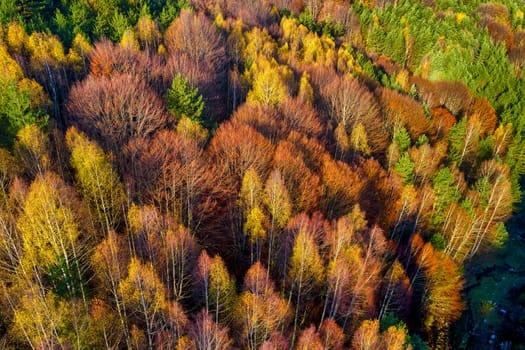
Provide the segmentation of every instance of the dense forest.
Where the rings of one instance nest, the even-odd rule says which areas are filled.
[[[308,349],[524,349],[525,339],[525,277],[512,267],[508,282],[515,305],[506,310],[488,293],[476,288],[489,260],[503,252],[508,257],[525,246],[507,231],[506,221],[521,207],[520,181],[525,171],[525,5],[514,0],[354,0],[0,0],[0,349]]]

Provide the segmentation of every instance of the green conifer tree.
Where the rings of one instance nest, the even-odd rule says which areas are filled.
[[[198,93],[198,88],[192,88],[185,77],[179,73],[174,78],[171,86],[168,90],[166,96],[167,109],[179,119],[184,115],[188,117],[193,121],[197,121],[202,124],[203,122],[201,116],[205,106],[202,96]]]

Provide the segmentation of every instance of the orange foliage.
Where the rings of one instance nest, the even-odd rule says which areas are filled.
[[[446,108],[440,107],[436,107],[431,110],[432,119],[431,124],[432,130],[438,138],[444,138],[448,133],[450,129],[456,122],[456,118]]]
[[[324,350],[326,349],[323,344],[321,338],[314,325],[311,326],[302,331],[297,341],[297,343],[294,349],[297,350]]]
[[[294,212],[314,212],[321,204],[320,200],[321,196],[320,178],[313,171],[308,168],[297,149],[289,141],[280,141],[277,147],[273,161],[273,167],[279,169],[290,194],[293,204]]]
[[[412,140],[417,140],[418,137],[428,131],[430,125],[428,120],[425,116],[422,106],[409,96],[403,95],[393,90],[382,88],[379,91],[379,99],[383,113],[392,130],[397,130],[402,126],[404,126],[410,134]]]
[[[226,182],[231,182],[235,189],[239,187],[244,174],[249,168],[253,168],[263,179],[267,175],[274,148],[274,147],[266,138],[249,126],[243,124],[236,126],[232,123],[227,122],[222,124],[215,134],[210,144],[209,151],[211,157],[218,163],[218,176]]]
[[[339,325],[331,318],[323,320],[319,330],[323,343],[324,349],[329,350],[343,350],[345,338],[343,331]]]
[[[349,213],[360,197],[365,181],[362,175],[358,169],[354,168],[343,162],[333,160],[329,157],[325,156],[321,172],[327,200],[327,207],[330,217],[338,217]]]
[[[494,133],[498,119],[495,110],[486,99],[474,98],[472,102],[467,111],[470,116],[475,117],[479,120],[480,124],[480,137],[484,138],[485,137]]]

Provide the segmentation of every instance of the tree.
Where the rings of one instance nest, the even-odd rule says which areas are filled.
[[[95,280],[98,282],[97,286],[102,295],[109,293],[111,300],[114,304],[118,314],[121,330],[124,336],[127,345],[130,346],[130,338],[126,308],[122,301],[121,289],[119,289],[119,285],[126,276],[130,258],[128,248],[123,237],[117,234],[113,231],[110,231],[105,239],[96,246],[91,258],[91,263],[94,273]]]
[[[234,319],[239,328],[242,339],[241,343],[249,349],[258,349],[261,344],[269,339],[271,334],[281,327],[285,327],[289,320],[291,312],[289,305],[274,291],[273,283],[269,278],[269,273],[258,261],[248,270],[245,276],[244,288],[245,290],[239,297],[236,302],[234,310]]]
[[[232,310],[236,295],[235,282],[229,273],[221,257],[217,256],[210,258],[206,252],[207,251],[203,251],[199,257],[193,274],[194,280],[194,297],[198,303],[203,303],[205,307],[205,311],[212,314],[216,323],[220,322],[228,322],[231,320]]]
[[[51,348],[55,347],[64,348],[71,348],[75,346],[79,348],[87,347],[90,341],[95,339],[89,339],[86,331],[89,327],[89,316],[81,301],[67,301],[62,299],[51,291],[46,292],[37,285],[29,283],[23,290],[17,291],[18,297],[18,301],[14,310],[12,329],[9,335],[15,339],[24,342],[33,347],[38,347]]]
[[[198,89],[190,87],[186,78],[179,73],[173,79],[171,86],[167,91],[166,96],[167,109],[179,119],[183,116],[186,116],[194,121],[203,122],[200,118],[205,106],[202,97],[202,95],[198,94]]]
[[[219,216],[217,211],[216,200],[217,189],[215,183],[214,168],[210,169],[203,150],[196,141],[170,130],[164,130],[159,132],[151,139],[143,137],[134,139],[125,146],[124,153],[126,159],[125,166],[127,181],[131,188],[133,197],[146,203],[155,203],[163,212],[168,213],[192,232],[198,232],[197,228],[201,229],[202,233],[208,233],[203,231],[206,223]]]
[[[405,185],[413,183],[414,175],[414,168],[415,166],[413,161],[411,160],[408,152],[404,152],[399,159],[395,166],[395,170],[401,177]]]
[[[273,160],[273,167],[279,170],[282,178],[289,194],[292,206],[292,212],[300,212],[302,211],[311,213],[323,205],[320,199],[322,196],[321,178],[316,174],[319,170],[313,166],[308,165],[302,155],[314,157],[322,157],[322,155],[312,154],[308,151],[303,151],[295,147],[293,140],[283,140],[278,143]]]
[[[443,252],[435,251],[430,242],[424,243],[418,235],[412,239],[411,246],[412,255],[415,256],[418,267],[416,273],[413,278],[412,284],[414,284],[415,280],[424,277],[424,281],[422,297],[422,301],[424,312],[424,328],[431,339],[431,344],[442,347],[443,337],[451,323],[459,318],[464,308],[461,293],[463,285],[462,274],[458,267],[450,257]]]
[[[15,81],[0,77],[0,124],[2,127],[2,132],[0,132],[0,142],[5,145],[12,145],[17,134],[20,130],[27,126],[32,125],[39,127],[44,127],[47,123],[48,118],[38,104],[37,107],[33,105],[36,96],[31,96],[30,92],[22,89],[17,85]],[[0,56],[3,54],[0,51]]]
[[[366,350],[379,349],[381,346],[381,341],[379,331],[379,320],[365,320],[359,327],[355,332],[352,338],[352,349],[357,350]]]
[[[161,38],[161,34],[158,27],[157,23],[148,15],[142,15],[139,19],[136,26],[137,31],[137,35],[143,49],[150,50],[155,50],[159,46]]]
[[[304,101],[300,98],[286,98],[280,106],[280,111],[283,117],[285,134],[293,131],[314,138],[320,138],[323,130],[317,111],[312,105]]]
[[[371,151],[368,143],[368,138],[364,126],[359,122],[352,130],[350,137],[350,144],[352,149],[365,155],[369,155]]]
[[[168,119],[164,110],[163,103],[157,95],[147,87],[145,82],[137,77],[127,74],[114,74],[109,77],[103,76],[97,77],[89,76],[81,82],[74,85],[71,91],[67,105],[70,122],[94,140],[99,142],[106,148],[118,153],[121,147],[134,137],[147,137],[167,126]]]
[[[380,320],[388,314],[393,314],[403,318],[408,316],[412,297],[412,288],[408,277],[405,270],[399,261],[396,259],[392,264],[385,275],[384,286],[382,289],[383,300],[381,304],[381,308],[378,317]]]
[[[175,19],[165,33],[164,41],[168,49],[173,56],[183,55],[187,55],[190,61],[195,62],[202,69],[209,67],[216,72],[222,71],[225,60],[225,47],[223,39],[211,22],[203,13],[194,14],[184,8],[176,20]]]
[[[359,84],[357,80],[349,77],[335,77],[331,83],[327,83],[321,90],[321,94],[328,108],[330,118],[338,124],[342,124],[348,135],[360,122],[365,128],[370,149],[372,153],[378,152],[386,149],[388,138],[387,134],[384,129],[384,124],[380,117],[380,109],[373,94],[363,86]]]
[[[66,298],[82,297],[85,302],[84,272],[86,268],[85,253],[89,248],[88,241],[90,232],[85,210],[72,189],[65,184],[63,180],[56,175],[49,172],[38,176],[31,185],[24,206],[23,211],[17,222],[17,226],[20,232],[24,251],[22,263],[28,271],[32,272],[39,281],[43,283],[42,277],[45,276],[51,284],[51,288],[58,294]]]
[[[290,257],[289,264],[288,276],[290,284],[290,295],[295,297],[295,306],[294,325],[292,339],[292,343],[295,338],[295,334],[298,326],[302,324],[308,310],[307,306],[309,301],[313,299],[323,284],[325,271],[319,252],[318,244],[315,240],[314,232],[311,231],[309,225],[309,218],[304,214],[300,214],[289,222],[288,230],[296,231],[292,252]],[[303,312],[302,319],[299,319],[300,310]]]
[[[267,173],[274,149],[274,146],[263,136],[251,127],[246,125],[242,125],[235,127],[232,123],[226,122],[221,125],[210,142],[209,151],[213,159],[217,161],[219,168],[219,177],[223,177],[227,181],[233,181],[232,188],[238,188],[244,174],[249,168],[253,168],[263,179]]]
[[[413,99],[411,97],[403,95],[391,89],[384,88],[380,90],[379,97],[381,107],[391,130],[393,130],[394,135],[400,127],[405,127],[409,133],[411,138],[415,140],[421,135],[427,132],[429,127],[429,122],[424,113],[422,106]]]
[[[20,80],[25,76],[20,66],[11,56],[5,46],[0,46],[0,62],[1,66],[0,77],[3,83],[8,84],[6,83],[11,83],[16,86],[16,82]],[[23,42],[18,43],[23,45]]]
[[[247,97],[247,101],[254,104],[260,103],[264,106],[277,106],[284,100],[287,95],[287,88],[278,71],[273,68],[269,67],[256,72],[253,83],[252,90],[249,91]]]
[[[204,310],[201,310],[197,315],[193,324],[190,328],[189,333],[190,338],[194,341],[197,350],[207,350],[211,349],[222,350],[231,350],[233,342],[228,335],[229,329],[215,322],[210,314]]]
[[[272,255],[276,230],[282,230],[286,225],[291,216],[291,203],[288,192],[280,173],[277,168],[270,173],[265,185],[263,201],[271,217],[269,229],[268,246],[268,268],[270,271],[273,257]]]
[[[454,82],[448,81],[440,81],[435,83],[436,90],[439,94],[439,100],[440,104],[444,106],[453,114],[457,116],[466,109],[469,105],[471,101],[471,95],[469,89],[463,83],[458,81]]]
[[[29,176],[34,177],[39,174],[43,174],[51,168],[51,160],[50,144],[48,136],[34,124],[24,126],[17,134],[17,140],[14,145],[13,152],[18,161],[23,165],[25,171]]]
[[[327,318],[321,323],[319,331],[323,343],[324,349],[331,350],[342,350],[344,345],[345,340],[345,336],[340,326],[331,318]]]
[[[357,202],[360,196],[364,183],[360,175],[360,171],[356,167],[352,167],[345,163],[340,161],[333,161],[329,156],[324,157],[323,166],[321,170],[323,183],[324,184],[328,207],[328,212],[331,218],[338,217],[348,213]]]
[[[66,134],[66,140],[68,147],[71,152],[71,164],[75,171],[76,178],[83,196],[86,200],[97,222],[105,228],[106,232],[116,228],[121,219],[125,196],[124,189],[118,175],[102,150],[98,145],[87,138],[83,133],[79,132],[74,128],[70,128]]]
[[[131,317],[136,317],[145,324],[148,344],[148,349],[153,349],[155,336],[159,330],[157,325],[159,317],[165,302],[165,291],[162,283],[156,274],[151,264],[143,264],[136,258],[132,258],[128,267],[128,277],[119,283],[119,294]]]
[[[311,325],[310,327],[303,330],[300,335],[294,348],[296,350],[310,350],[308,349],[317,350],[321,350],[325,349],[321,338],[314,325]]]

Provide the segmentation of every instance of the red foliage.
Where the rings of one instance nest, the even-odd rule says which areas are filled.
[[[105,147],[118,152],[119,148],[135,137],[147,137],[168,125],[168,117],[165,110],[163,101],[139,78],[126,74],[114,74],[110,77],[103,76],[97,77],[89,76],[83,81],[74,85],[71,90],[67,107],[70,122],[92,138],[102,143]]]
[[[231,123],[236,127],[242,125],[246,125],[251,127],[255,130],[274,143],[276,143],[286,135],[285,132],[281,117],[279,116],[277,111],[271,107],[249,104],[245,103],[238,108],[231,117]]]
[[[321,173],[327,202],[327,212],[330,218],[336,218],[349,213],[360,197],[364,185],[366,180],[364,178],[358,168],[352,167],[345,163],[340,161],[335,161],[328,156],[325,156]]]
[[[127,158],[125,168],[129,185],[135,198],[148,202],[152,202],[174,214],[186,226],[193,230],[200,226],[204,222],[212,221],[221,215],[217,210],[216,203],[221,187],[217,186],[214,169],[210,167],[208,161],[195,141],[186,138],[172,131],[165,130],[157,134],[153,139],[137,138],[131,141],[125,148],[124,152]]]
[[[337,77],[329,84],[321,88],[321,94],[328,109],[330,117],[338,124],[342,124],[348,134],[358,124],[362,124],[365,129],[367,136],[369,145],[372,153],[381,152],[387,148],[389,141],[384,125],[380,115],[380,109],[375,97],[369,90],[360,84],[357,80],[343,77]]]
[[[119,73],[124,73],[137,76],[141,80],[146,82],[158,92],[164,91],[170,82],[167,82],[163,76],[165,63],[159,56],[142,51],[129,49],[115,44],[108,40],[102,40],[96,44],[94,48],[89,54],[90,62],[90,75],[97,77],[103,76],[110,77]]]
[[[209,153],[218,166],[218,177],[223,181],[230,185],[237,192],[244,174],[249,168],[253,168],[262,178],[266,177],[269,170],[269,166],[274,150],[274,146],[262,135],[251,127],[247,125],[242,124],[235,126],[234,123],[226,122],[217,130],[210,144]]]
[[[187,56],[189,60],[202,68],[210,68],[214,71],[222,71],[225,63],[225,44],[222,37],[212,23],[202,12],[198,14],[194,14],[188,10],[182,10],[179,17],[170,25],[166,32],[164,41],[169,51],[172,56]]]
[[[456,122],[456,118],[446,108],[440,107],[436,107],[431,110],[432,119],[431,124],[432,129],[435,134],[438,138],[443,138],[448,134],[449,130]]]
[[[418,137],[428,131],[430,124],[424,113],[422,106],[409,96],[403,95],[393,90],[382,88],[379,91],[379,99],[381,107],[387,121],[392,129],[395,130],[401,126],[405,127],[413,140],[417,140]]]
[[[494,133],[498,119],[495,110],[486,99],[474,98],[472,102],[467,111],[470,117],[474,117],[478,119],[480,123],[480,137],[485,137]]]
[[[330,350],[343,350],[345,337],[343,332],[341,328],[333,319],[329,318],[323,321],[320,327],[320,332],[321,336],[325,349]]]
[[[295,350],[324,350],[325,348],[323,344],[320,336],[316,329],[315,325],[311,325],[310,327],[302,331],[297,341],[295,348]]]
[[[294,131],[313,138],[319,138],[323,130],[323,128],[320,122],[319,117],[316,111],[312,106],[297,98],[287,98],[280,106],[280,110],[283,117],[283,121],[285,125],[285,129],[287,133]]]
[[[308,168],[297,149],[289,141],[281,141],[277,146],[272,166],[280,171],[293,202],[293,212],[299,212],[303,211],[311,213],[322,206],[320,180],[318,176]]]

